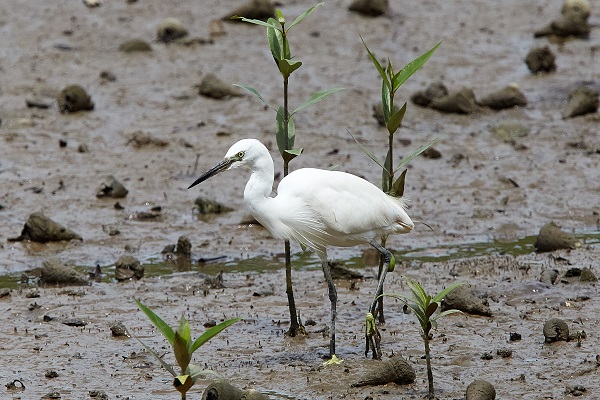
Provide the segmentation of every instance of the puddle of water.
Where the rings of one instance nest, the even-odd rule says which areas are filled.
[[[510,242],[496,241],[432,247],[396,252],[397,256],[405,259],[423,262],[440,262],[498,254],[504,254],[516,256],[533,252],[536,236],[528,236],[518,240]],[[216,275],[222,271],[246,273],[257,273],[281,270],[284,261],[283,257],[269,257],[259,256],[253,258],[197,263],[178,264],[173,260],[166,260],[162,258],[156,258],[145,264],[145,277],[165,276],[180,273],[198,272],[210,275]],[[23,280],[33,284],[38,270],[32,270],[26,273],[17,273],[0,276],[0,288],[18,288]],[[309,252],[295,253],[292,258],[292,264],[295,270],[313,270],[321,268],[319,259],[313,254]],[[600,232],[574,234],[583,245],[592,245],[600,243]],[[110,282],[114,280],[114,265],[102,268],[102,282]],[[347,267],[361,268],[364,264],[362,257],[350,257],[344,260]],[[87,274],[93,270],[88,267],[78,267],[79,271]]]
[[[454,259],[468,258],[494,254],[500,254],[521,255],[533,252],[535,249],[534,245],[536,240],[536,236],[527,236],[527,237],[511,242],[496,241],[481,243],[473,243],[460,245],[442,246],[431,248],[417,249],[408,251],[402,255],[407,258],[414,259],[424,262],[436,262],[446,261]]]

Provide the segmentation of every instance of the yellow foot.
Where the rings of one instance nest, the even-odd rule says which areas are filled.
[[[330,360],[324,362],[323,364],[324,366],[331,365],[338,365],[342,363],[343,363],[344,360],[340,360],[336,355],[333,355]]]

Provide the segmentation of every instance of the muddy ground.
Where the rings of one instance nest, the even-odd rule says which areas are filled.
[[[1,388],[3,398],[36,399],[56,389],[63,398],[88,398],[90,390],[104,390],[109,398],[176,398],[168,376],[135,339],[112,339],[109,324],[120,321],[155,348],[168,353],[165,343],[130,299],[137,296],[172,323],[185,311],[197,333],[206,321],[239,316],[245,319],[201,349],[195,358],[242,387],[253,387],[277,398],[308,399],[422,398],[427,390],[422,347],[413,316],[402,314],[400,305],[391,303],[382,343],[385,356],[400,352],[416,367],[417,381],[412,385],[355,389],[349,386],[373,361],[364,361],[363,322],[375,281],[339,282],[338,355],[346,361],[340,366],[320,367],[328,340],[322,333],[327,326],[329,307],[321,271],[294,246],[297,259],[310,266],[294,272],[297,301],[304,320],[315,320],[304,339],[284,338],[288,320],[282,270],[274,269],[283,246],[258,226],[242,224],[248,218],[242,202],[245,173],[225,173],[188,192],[187,188],[197,175],[217,163],[232,143],[243,137],[255,137],[270,145],[280,173],[273,130],[274,114],[251,95],[218,101],[197,95],[197,85],[210,72],[227,82],[253,85],[273,104],[280,102],[280,78],[272,61],[262,28],[243,24],[225,24],[226,35],[209,40],[209,22],[229,12],[238,2],[109,1],[93,10],[76,1],[55,1],[51,4],[14,0],[0,3],[0,73],[0,142],[0,272],[10,275],[5,285],[15,287],[18,276],[53,256],[72,266],[110,268],[121,255],[130,254],[149,264],[162,261],[161,250],[185,234],[193,244],[193,260],[225,256],[224,289],[203,290],[202,268],[125,283],[101,282],[80,289],[42,288],[38,298],[29,298],[30,287],[0,299],[4,322],[0,331],[0,381],[4,384],[20,379],[26,391],[8,392]],[[420,224],[413,233],[388,240],[391,249],[416,254],[390,276],[387,290],[405,293],[400,274],[417,279],[433,292],[456,280],[469,282],[489,299],[493,318],[457,315],[442,321],[432,343],[434,374],[438,398],[461,399],[468,384],[478,378],[493,383],[500,399],[563,399],[567,387],[584,386],[584,398],[598,398],[597,365],[600,308],[597,285],[563,278],[569,267],[598,269],[600,139],[597,113],[566,120],[560,116],[571,90],[581,84],[598,90],[600,29],[594,28],[588,40],[552,41],[534,38],[532,32],[560,15],[559,1],[475,1],[466,6],[460,1],[392,3],[387,15],[371,19],[349,12],[347,1],[330,1],[291,31],[292,51],[304,64],[291,78],[292,103],[298,104],[315,91],[342,86],[345,90],[302,112],[296,119],[297,145],[305,151],[291,166],[336,167],[379,183],[379,169],[355,144],[349,132],[383,158],[387,137],[370,113],[380,91],[379,79],[360,41],[360,34],[382,61],[389,56],[399,67],[444,40],[427,65],[407,82],[398,95],[402,99],[440,79],[452,90],[467,85],[480,97],[516,82],[527,97],[528,106],[499,111],[482,109],[471,115],[447,114],[410,104],[396,144],[398,157],[407,154],[435,136],[441,159],[418,158],[410,163],[406,192],[411,201],[410,216],[433,227],[433,232]],[[547,255],[494,255],[477,259],[427,262],[483,243],[512,242],[535,234],[549,220],[583,237],[581,248]],[[82,235],[84,241],[45,244],[7,241],[19,234],[28,216],[36,210]],[[96,106],[92,112],[59,113],[55,98],[70,83],[85,87]],[[573,330],[584,329],[588,336],[578,347],[576,342],[543,343],[542,324],[551,317],[564,318]],[[158,23],[170,16],[180,19],[192,37],[202,39],[188,45],[159,43],[155,40]],[[557,72],[532,76],[523,60],[530,48],[547,44],[556,55]],[[234,212],[199,220],[192,210],[198,194],[234,207]],[[115,175],[130,191],[125,199],[97,199],[95,193],[107,174]],[[494,127],[511,122],[529,128],[528,134],[508,142],[492,133]],[[121,42],[137,37],[150,42],[153,52],[128,54],[117,50]],[[285,15],[297,16],[314,3],[296,0],[280,5]],[[255,271],[271,265],[270,272],[234,272],[239,260],[256,258]],[[538,282],[542,269],[558,269],[559,282],[551,287]],[[365,249],[333,250],[331,256],[344,260],[362,256]],[[140,147],[130,140],[138,130],[158,140]],[[158,217],[142,221],[135,216],[160,206]],[[88,324],[81,328],[61,324],[64,318],[79,318]],[[49,109],[27,108],[26,99],[49,104]],[[495,354],[502,347],[514,351],[508,359]],[[520,332],[522,340],[509,343],[509,332]],[[590,23],[599,25],[598,9],[592,9]],[[363,272],[368,278],[375,274],[372,260]],[[200,383],[190,398],[198,398],[207,381]],[[58,371],[58,378],[44,377],[47,370]],[[485,351],[493,354],[491,361],[480,358]]]

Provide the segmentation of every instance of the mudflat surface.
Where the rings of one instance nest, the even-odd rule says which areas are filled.
[[[216,164],[233,142],[245,137],[256,137],[271,147],[278,173],[282,170],[273,134],[274,113],[251,95],[220,101],[198,96],[196,85],[210,72],[227,82],[253,85],[273,104],[280,103],[280,77],[271,59],[262,28],[244,24],[225,24],[226,34],[204,44],[164,44],[154,41],[158,24],[166,17],[178,17],[193,37],[209,39],[208,25],[238,4],[231,2],[208,2],[113,1],[91,10],[80,2],[56,1],[51,5],[15,0],[1,3],[0,90],[0,273],[15,275],[40,267],[43,260],[54,257],[70,265],[109,268],[125,253],[149,263],[162,260],[161,250],[185,234],[193,244],[193,259],[225,256],[225,289],[203,290],[199,264],[190,271],[123,284],[103,282],[69,292],[62,288],[41,288],[39,298],[28,298],[29,287],[0,299],[5,322],[0,330],[0,382],[23,381],[26,391],[2,394],[16,398],[38,398],[56,388],[64,398],[88,398],[88,390],[104,390],[110,398],[173,398],[169,376],[135,339],[112,339],[109,325],[117,319],[169,358],[169,348],[130,299],[137,296],[172,324],[185,311],[197,333],[206,321],[238,316],[246,318],[200,350],[194,361],[214,369],[237,385],[271,393],[273,398],[314,399],[343,398],[421,398],[427,389],[422,347],[413,318],[391,301],[382,344],[385,357],[400,352],[414,365],[418,376],[415,385],[351,389],[350,384],[374,362],[364,359],[363,324],[375,281],[339,282],[338,355],[345,360],[341,366],[320,367],[328,339],[320,332],[328,326],[329,307],[321,271],[313,266],[294,272],[297,301],[304,320],[315,320],[304,340],[283,337],[288,324],[283,272],[227,272],[241,260],[261,256],[270,266],[279,261],[283,245],[259,227],[248,224],[241,196],[247,175],[241,171],[222,174],[193,190],[185,189],[200,173]],[[593,29],[589,39],[559,43],[533,37],[533,31],[560,15],[560,4],[548,1],[477,1],[466,6],[458,1],[392,4],[386,17],[368,18],[347,11],[348,1],[330,1],[291,31],[292,52],[305,64],[291,77],[292,103],[298,105],[315,91],[336,87],[346,88],[296,116],[297,144],[305,153],[292,162],[292,168],[336,166],[378,184],[381,171],[352,140],[348,131],[383,159],[388,137],[372,116],[371,106],[379,100],[380,81],[360,41],[359,34],[382,61],[389,57],[399,67],[444,40],[428,64],[404,85],[397,96],[403,100],[438,79],[452,90],[469,85],[478,98],[516,82],[528,99],[528,106],[495,112],[484,108],[471,115],[445,114],[411,104],[397,138],[396,155],[406,155],[435,136],[441,159],[417,158],[410,163],[405,194],[410,198],[409,216],[434,228],[419,224],[413,233],[388,239],[390,249],[433,257],[481,243],[510,242],[535,234],[549,220],[581,235],[599,232],[600,157],[598,113],[566,120],[560,115],[571,90],[582,84],[598,89],[598,29]],[[595,381],[599,309],[597,285],[563,278],[568,268],[597,268],[598,245],[584,242],[578,250],[542,255],[503,256],[425,263],[416,258],[401,264],[390,277],[386,290],[406,293],[400,274],[419,280],[433,292],[458,279],[472,284],[489,299],[493,318],[458,315],[442,320],[432,342],[434,374],[438,398],[461,398],[472,379],[484,379],[494,384],[499,398],[563,399],[566,386],[585,386],[584,397],[595,398],[600,390]],[[18,236],[29,214],[38,211],[82,235],[83,242],[45,244],[6,241]],[[54,98],[69,84],[83,85],[96,105],[94,111],[60,114]],[[585,330],[587,337],[579,348],[575,341],[544,345],[542,324],[550,317],[563,318],[573,330]],[[557,57],[555,74],[531,75],[523,60],[531,48],[548,44]],[[235,209],[224,215],[200,219],[192,212],[197,195],[215,199]],[[97,199],[95,194],[106,174],[120,179],[130,192],[125,199]],[[509,144],[493,133],[493,127],[509,123],[527,127],[530,133]],[[128,54],[118,51],[119,44],[134,37],[151,41],[152,53]],[[314,3],[299,1],[280,6],[286,16],[297,16]],[[559,270],[558,284],[546,286],[538,281],[543,268]],[[166,144],[138,146],[130,140],[138,130]],[[365,249],[332,250],[330,256],[344,260],[362,255]],[[61,324],[64,318],[80,318],[88,323],[82,329]],[[162,209],[157,217],[143,221],[136,216],[155,207]],[[26,108],[27,98],[49,103],[49,109]],[[494,351],[506,347],[513,350],[512,358],[502,359]],[[508,343],[509,332],[521,332],[522,341]],[[373,261],[366,262],[365,276],[375,275]],[[599,25],[598,11],[593,8],[590,23]],[[43,375],[51,368],[60,375],[52,380]],[[102,71],[110,71],[117,80],[101,79]],[[200,398],[201,382],[190,398]],[[491,350],[493,360],[480,359]],[[43,323],[44,314],[56,318]]]
[[[325,283],[319,270],[295,271],[297,303],[304,322],[315,321],[316,325],[307,325],[308,336],[294,339],[283,337],[289,322],[286,294],[283,289],[284,273],[225,273],[223,289],[205,289],[204,280],[195,272],[122,284],[104,283],[76,289],[41,289],[39,298],[27,298],[28,289],[0,300],[0,309],[7,318],[0,337],[3,356],[2,383],[20,378],[27,388],[23,393],[13,393],[14,398],[38,398],[56,388],[64,398],[87,398],[89,390],[103,390],[111,398],[176,398],[170,376],[136,339],[112,338],[110,325],[118,320],[171,363],[175,361],[169,346],[134,304],[130,297],[138,298],[174,326],[183,311],[190,320],[196,338],[206,322],[239,317],[245,318],[200,349],[194,357],[195,363],[212,369],[239,387],[257,389],[279,399],[365,399],[368,395],[378,399],[421,398],[428,392],[423,347],[414,315],[404,315],[400,302],[387,301],[387,322],[382,331],[384,359],[393,354],[402,354],[415,369],[418,378],[414,384],[355,388],[349,387],[379,363],[364,357],[364,314],[370,303],[376,281],[337,281],[338,295],[337,354],[345,361],[340,365],[322,366],[328,347],[329,308]],[[452,281],[468,282],[488,300],[493,316],[454,315],[441,320],[431,343],[436,394],[442,399],[461,399],[469,382],[482,378],[496,386],[497,398],[564,399],[567,386],[584,386],[587,398],[593,398],[598,391],[597,340],[600,330],[597,286],[563,278],[569,265],[592,265],[599,256],[597,249],[564,254],[565,261],[556,261],[549,256],[489,257],[454,263],[428,263],[401,267],[402,274],[422,281],[427,291],[436,292]],[[564,319],[571,331],[584,330],[587,336],[579,348],[576,341],[544,344],[543,324],[550,318]],[[542,268],[558,269],[564,281],[550,287],[538,281]],[[389,274],[386,291],[408,293],[399,273]],[[198,398],[210,381],[200,381],[187,398]],[[65,319],[79,319],[87,324],[83,328],[63,325]],[[497,350],[511,350],[512,356],[502,359]],[[60,375],[53,379],[43,377],[49,369]],[[521,341],[510,341],[511,332],[521,334]],[[367,268],[366,276],[375,276],[375,268]],[[52,322],[42,322],[45,315],[52,317]],[[487,352],[493,359],[482,359]],[[34,303],[41,307],[29,310]]]

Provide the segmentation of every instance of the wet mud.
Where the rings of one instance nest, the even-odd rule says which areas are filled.
[[[5,316],[0,332],[0,398],[33,398],[58,394],[63,398],[176,398],[171,377],[137,340],[124,334],[123,326],[174,363],[170,348],[132,300],[140,299],[174,326],[184,311],[196,334],[226,318],[245,318],[198,350],[193,361],[214,370],[242,392],[252,389],[279,399],[422,398],[427,392],[424,350],[414,315],[404,314],[401,302],[386,301],[386,324],[380,327],[384,359],[400,354],[415,371],[414,383],[352,387],[381,362],[364,358],[364,317],[374,291],[377,262],[368,248],[333,249],[330,256],[361,275],[338,280],[337,344],[341,365],[322,366],[327,351],[329,311],[326,286],[316,258],[293,244],[296,301],[308,333],[306,337],[286,338],[288,321],[281,244],[249,217],[241,199],[247,176],[241,171],[226,173],[189,191],[186,187],[220,159],[232,143],[247,136],[262,140],[272,150],[279,179],[283,173],[274,138],[275,113],[252,96],[235,89],[218,99],[199,92],[206,77],[256,87],[271,104],[280,103],[280,77],[269,53],[263,28],[220,20],[243,4],[218,2],[106,1],[92,8],[76,1],[57,0],[52,5],[16,0],[0,3],[0,70],[4,79],[0,92],[0,271],[0,312]],[[592,7],[587,16],[565,16],[559,1],[477,1],[466,7],[460,1],[417,2],[405,8],[392,1],[377,18],[349,10],[351,1],[330,1],[291,30],[292,52],[304,65],[290,77],[291,102],[297,106],[315,91],[344,86],[345,90],[296,115],[296,145],[305,149],[290,167],[334,167],[380,183],[381,171],[357,146],[349,133],[383,159],[387,143],[386,131],[371,114],[381,101],[379,80],[360,39],[359,34],[383,63],[389,56],[397,68],[444,41],[431,60],[400,89],[397,101],[408,101],[408,109],[395,144],[398,159],[436,137],[435,152],[409,162],[405,188],[411,219],[419,222],[413,233],[387,239],[399,259],[395,272],[388,274],[385,291],[408,294],[401,275],[420,281],[428,291],[436,292],[452,282],[464,281],[490,310],[483,315],[455,314],[440,320],[431,342],[436,394],[440,399],[463,398],[471,382],[488,381],[498,398],[557,399],[567,396],[598,397],[600,314],[597,285],[599,250],[600,137],[598,117],[600,10]],[[555,223],[574,246],[537,254],[531,239],[548,223]],[[431,107],[432,100],[468,88],[466,107],[447,114]],[[37,287],[42,268],[50,266],[45,276],[76,276],[77,286],[59,286],[56,279]],[[293,18],[314,4],[303,0],[280,5],[285,15]],[[188,398],[200,398],[211,381],[206,378],[193,388]],[[49,240],[44,226],[71,237],[67,240]],[[563,331],[544,325],[556,318],[568,326],[567,340]],[[555,30],[548,35],[533,35],[545,25]],[[463,259],[481,247],[485,256]],[[513,88],[507,97],[496,98],[503,88]],[[123,282],[117,281],[115,263],[120,266]],[[202,213],[215,208],[229,211],[218,214]],[[531,49],[549,49],[529,57]]]
[[[200,272],[178,273],[121,282],[101,282],[87,286],[14,289],[0,300],[0,310],[10,318],[0,337],[4,357],[12,361],[1,377],[7,382],[20,379],[28,396],[41,396],[54,387],[64,398],[86,397],[88,390],[104,390],[109,396],[171,398],[175,394],[169,373],[132,337],[118,334],[121,325],[174,363],[171,348],[131,300],[137,297],[174,326],[183,310],[191,320],[193,335],[227,318],[245,318],[202,347],[193,358],[201,366],[212,369],[241,390],[254,389],[273,398],[299,399],[423,397],[428,392],[423,347],[415,317],[404,313],[401,302],[386,301],[386,324],[381,326],[383,362],[364,358],[364,313],[375,285],[376,266],[364,268],[365,280],[336,280],[340,301],[338,309],[338,355],[344,361],[339,365],[322,366],[328,351],[329,310],[325,282],[319,269],[294,271],[296,298],[308,335],[297,338],[284,337],[288,322],[287,298],[282,286],[284,272],[224,272],[221,286],[210,286],[210,278]],[[486,286],[483,291],[493,315],[457,314],[441,320],[431,339],[432,361],[438,398],[461,398],[472,381],[485,380],[493,385],[500,398],[515,396],[526,399],[561,398],[567,385],[597,391],[598,352],[595,340],[600,330],[596,284],[564,280],[569,266],[559,256],[578,266],[590,263],[600,255],[597,250],[585,252],[502,257],[494,256],[464,261],[402,265],[402,274],[422,281],[427,291],[438,291],[449,282],[460,281]],[[414,375],[412,384],[385,364],[394,354],[401,355]],[[538,282],[541,268],[558,268],[561,278],[554,286]],[[385,290],[405,294],[408,289],[399,273],[391,273]],[[198,399],[211,382],[201,379],[188,396]],[[570,331],[584,331],[572,337],[561,328],[568,325]],[[56,371],[58,376],[46,378],[48,370]],[[377,370],[383,371],[380,376],[372,377]],[[404,384],[390,383],[400,378]]]

